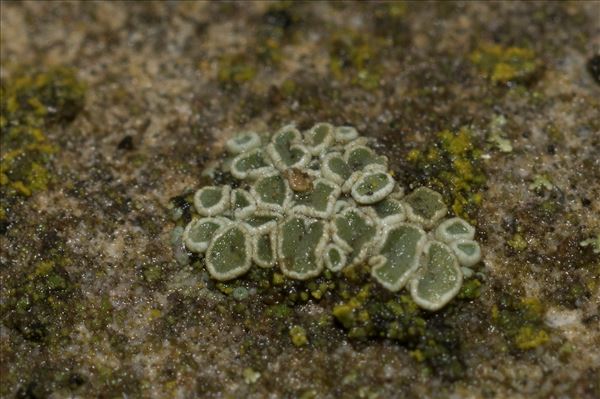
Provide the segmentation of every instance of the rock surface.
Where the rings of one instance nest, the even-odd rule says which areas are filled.
[[[574,397],[600,397],[600,264],[597,238],[600,233],[600,88],[596,66],[600,41],[597,2],[516,3],[448,2],[429,4],[146,2],[2,2],[1,6],[2,160],[0,231],[0,397],[320,397]],[[423,313],[402,296],[384,297],[374,286],[347,293],[323,280],[291,284],[275,273],[255,276],[232,285],[211,282],[197,259],[171,247],[182,239],[173,229],[189,215],[190,193],[212,180],[200,174],[222,152],[225,140],[241,130],[261,131],[294,120],[303,130],[318,120],[357,127],[361,134],[376,138],[399,182],[406,187],[425,185],[442,192],[453,213],[476,225],[485,266],[449,306],[436,313]],[[79,84],[61,72],[67,66]]]

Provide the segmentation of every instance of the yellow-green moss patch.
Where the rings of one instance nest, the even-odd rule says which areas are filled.
[[[3,210],[0,214],[0,220],[7,216],[7,211],[15,200],[15,196],[29,197],[36,192],[45,190],[53,179],[49,168],[51,156],[57,150],[48,139],[46,133],[54,124],[71,122],[83,107],[85,88],[77,79],[73,71],[65,68],[57,68],[49,71],[27,74],[3,81],[0,90],[0,194]]]
[[[519,47],[504,47],[497,44],[485,43],[470,54],[470,60],[478,69],[483,74],[493,82],[500,84],[511,82],[523,82],[529,79],[535,74],[538,69],[540,64],[535,53],[531,49]]]

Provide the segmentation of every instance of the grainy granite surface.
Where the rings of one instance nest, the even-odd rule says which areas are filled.
[[[24,398],[61,397],[191,397],[280,398],[511,397],[600,398],[600,255],[593,252],[600,233],[600,88],[596,58],[600,47],[600,2],[331,3],[77,2],[1,2],[1,83],[6,92],[23,90],[23,77],[41,76],[67,66],[86,89],[79,105],[59,123],[48,116],[72,110],[42,101],[41,132],[54,149],[42,166],[50,175],[28,193],[10,169],[4,186],[0,228],[0,396]],[[184,196],[202,184],[201,171],[221,150],[223,140],[239,129],[271,130],[293,120],[302,128],[323,120],[354,125],[365,135],[377,138],[402,185],[432,185],[466,181],[466,188],[444,192],[456,211],[476,222],[484,252],[484,265],[477,277],[480,287],[476,295],[465,295],[436,314],[421,313],[429,339],[353,338],[330,313],[340,298],[335,293],[289,302],[289,296],[310,287],[291,285],[285,294],[261,295],[251,278],[241,281],[251,295],[237,302],[228,286],[215,286],[202,271],[200,262],[177,262],[169,236],[179,221],[173,221],[173,207],[186,207]],[[468,137],[470,170],[462,168],[463,153],[444,146],[443,131],[455,135],[462,130]],[[288,333],[294,324],[305,330],[308,344],[295,346]],[[6,120],[28,121],[28,104],[16,120],[3,108]],[[446,150],[447,176],[435,157]]]

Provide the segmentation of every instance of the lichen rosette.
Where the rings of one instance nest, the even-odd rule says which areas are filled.
[[[303,133],[292,123],[271,135],[245,131],[226,142],[229,157],[218,166],[239,181],[236,186],[204,186],[194,194],[194,205],[199,217],[193,219],[186,227],[183,238],[188,250],[204,255],[206,268],[212,278],[222,281],[238,278],[252,267],[277,268],[290,279],[305,280],[319,276],[326,269],[336,273],[360,264],[368,264],[373,279],[386,289],[395,292],[407,287],[416,304],[425,309],[436,310],[444,306],[459,292],[464,276],[481,261],[481,250],[474,238],[475,228],[459,217],[446,218],[448,210],[440,194],[426,187],[420,187],[406,195],[390,173],[387,158],[376,153],[369,145],[369,139],[360,136],[354,127],[319,123]]]

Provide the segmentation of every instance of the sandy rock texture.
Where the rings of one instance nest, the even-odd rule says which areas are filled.
[[[82,397],[329,398],[461,397],[596,398],[600,396],[600,35],[599,2],[395,2],[391,3],[293,2],[1,2],[0,77],[2,85],[0,255],[0,396],[8,398]],[[476,225],[485,261],[453,303],[435,313],[417,310],[403,292],[391,296],[351,273],[292,284],[273,271],[261,271],[229,284],[215,284],[203,269],[202,260],[183,251],[173,231],[190,219],[190,195],[208,180],[201,172],[222,153],[224,141],[239,130],[271,131],[293,120],[302,130],[320,121],[356,126],[362,134],[377,139],[377,150],[388,155],[395,178],[406,187],[425,185],[442,192],[451,210]]]

